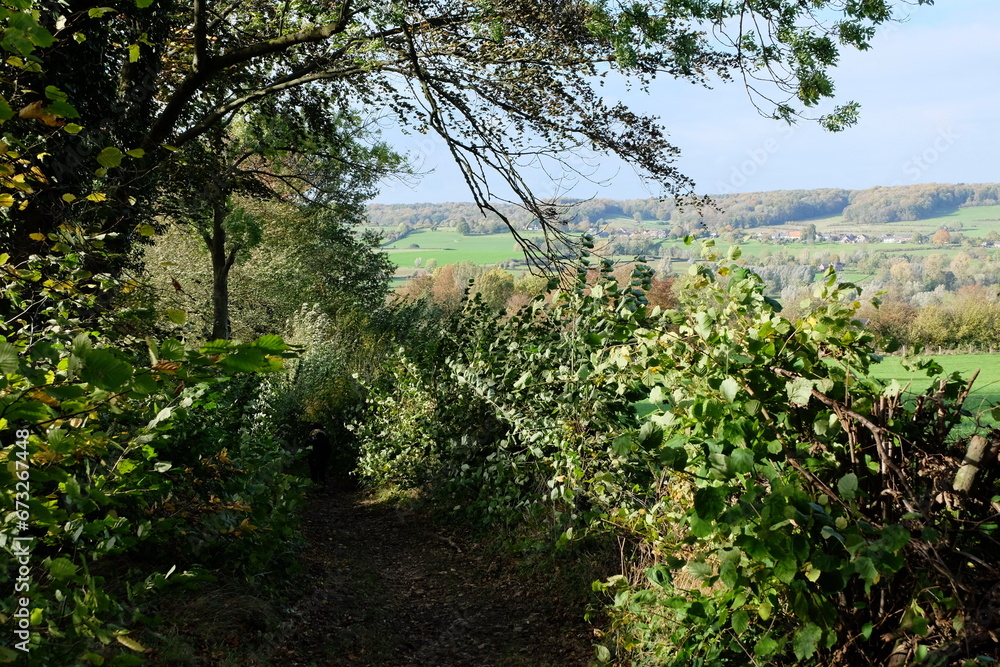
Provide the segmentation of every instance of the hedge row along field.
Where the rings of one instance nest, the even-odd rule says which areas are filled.
[[[674,309],[649,308],[643,292],[651,280],[650,267],[638,266],[629,287],[619,288],[607,263],[597,284],[585,284],[586,271],[551,302],[540,298],[506,321],[477,301],[445,325],[439,338],[400,353],[391,380],[370,389],[371,418],[355,426],[362,438],[360,472],[372,483],[420,487],[455,514],[495,530],[517,530],[568,554],[583,544],[620,542],[629,558],[620,574],[593,585],[607,599],[602,614],[611,631],[596,649],[598,661],[652,665],[791,664],[987,664],[994,653],[997,527],[996,431],[972,440],[951,438],[970,386],[932,362],[917,362],[922,394],[908,401],[898,383],[880,381],[871,371],[878,358],[872,336],[857,324],[857,287],[828,272],[803,316],[789,322],[765,294],[759,277],[721,257],[709,241]],[[641,418],[633,406],[643,400],[658,407]]]

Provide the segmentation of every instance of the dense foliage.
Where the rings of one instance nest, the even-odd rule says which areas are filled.
[[[15,652],[13,634],[4,639],[0,660],[15,660],[27,650],[31,664],[139,664],[144,648],[133,632],[153,620],[145,609],[160,594],[188,589],[221,569],[234,578],[287,572],[294,543],[294,513],[303,484],[285,471],[292,457],[275,438],[269,424],[269,406],[256,402],[258,375],[278,371],[294,351],[277,336],[264,336],[247,345],[218,340],[196,348],[170,337],[138,339],[130,334],[127,319],[100,312],[96,289],[128,293],[137,286],[82,270],[79,253],[67,252],[16,264],[0,254],[6,319],[0,349],[0,429],[3,436],[2,546],[24,567],[3,569],[2,613],[8,618],[27,609],[29,634]]]
[[[419,486],[454,513],[497,530],[500,526],[560,549],[617,536],[625,545],[622,573],[594,585],[612,597],[604,611],[614,629],[597,658],[646,664],[898,664],[927,659],[943,661],[994,654],[989,594],[1000,578],[989,554],[997,547],[992,505],[998,498],[995,471],[983,471],[967,491],[952,489],[968,443],[949,439],[967,389],[966,382],[926,363],[930,388],[914,399],[867,376],[875,355],[872,335],[857,325],[856,285],[839,284],[831,271],[801,318],[784,319],[754,273],[720,258],[708,243],[676,309],[650,308],[645,297],[651,272],[640,265],[624,288],[609,277],[589,287],[582,277],[550,302],[541,297],[504,322],[478,299],[456,315],[424,351],[400,350],[393,382],[371,388],[372,418],[357,425],[362,437],[360,471],[372,482]]]

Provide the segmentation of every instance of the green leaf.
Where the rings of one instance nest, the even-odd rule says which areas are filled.
[[[48,568],[52,577],[58,580],[71,578],[76,576],[78,567],[67,558],[57,558],[49,562]]]
[[[706,487],[696,490],[694,497],[694,509],[696,514],[701,518],[707,520],[713,520],[721,514],[725,506],[723,489],[719,487]]]
[[[633,439],[631,435],[623,435],[614,439],[612,443],[612,449],[618,456],[627,456],[632,451]]]
[[[799,377],[786,383],[786,390],[789,402],[794,405],[805,406],[809,401],[813,387],[813,382],[806,378]]]
[[[720,389],[727,401],[731,403],[733,402],[739,391],[739,385],[736,380],[730,377],[728,377],[722,381]]]
[[[753,470],[755,459],[753,451],[747,448],[737,448],[729,455],[729,471],[734,474],[741,473],[749,473]]]
[[[839,480],[837,485],[840,493],[844,499],[849,501],[853,499],[856,495],[858,487],[858,478],[856,474],[852,472],[845,475]]]
[[[792,642],[794,654],[800,660],[804,660],[811,657],[815,653],[822,635],[822,631],[820,627],[813,623],[808,623],[796,632]]]
[[[245,372],[253,372],[261,369],[267,365],[265,353],[261,348],[245,347],[238,350],[234,353],[228,354],[222,361],[223,366],[231,370]]]
[[[128,47],[129,55],[129,62],[133,63],[138,61],[140,57],[140,46],[137,44],[133,44]]]
[[[89,351],[83,356],[84,366],[80,373],[81,379],[101,389],[116,391],[125,386],[131,379],[133,370],[130,365],[118,359],[113,355],[105,350],[98,349]]]
[[[187,312],[181,309],[167,309],[166,314],[170,321],[176,324],[181,325],[185,324],[187,320]]]
[[[152,5],[154,0],[136,0],[136,6],[141,9],[148,7]]]
[[[112,168],[117,167],[120,165],[124,155],[121,150],[112,146],[110,146],[103,149],[98,155],[96,159],[101,166],[105,168]]]
[[[731,618],[731,624],[734,631],[739,635],[743,634],[749,628],[749,613],[745,610],[739,610],[734,612]]]
[[[646,422],[641,428],[639,432],[639,443],[641,447],[647,450],[651,450],[659,448],[663,441],[663,430],[657,424],[650,422]]]
[[[116,11],[114,8],[110,7],[89,8],[88,13],[90,18],[99,18],[108,13]]]
[[[265,335],[260,337],[251,343],[252,346],[259,348],[269,353],[277,353],[289,350],[290,346],[283,340],[281,336],[275,335]]]
[[[595,654],[596,660],[600,663],[610,663],[611,659],[611,654],[608,648],[603,645],[599,644],[595,646]]]
[[[754,647],[754,654],[761,658],[766,658],[776,653],[779,648],[778,642],[769,636],[765,636],[758,640]]]
[[[14,117],[15,114],[14,111],[6,99],[2,96],[0,96],[0,122],[7,121]]]
[[[5,341],[0,341],[0,373],[9,374],[17,373],[19,366],[19,351],[17,347]]]

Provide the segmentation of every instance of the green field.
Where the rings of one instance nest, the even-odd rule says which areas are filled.
[[[419,257],[424,265],[429,259],[434,259],[439,266],[468,260],[479,265],[492,265],[512,259],[523,259],[523,253],[515,247],[515,239],[508,233],[501,234],[460,236],[451,228],[440,228],[435,231],[424,229],[413,230],[406,237],[384,246],[391,261],[401,268],[415,267],[415,262]],[[539,234],[535,233],[530,237],[537,238]],[[409,247],[413,245],[420,246],[416,248]]]
[[[969,379],[976,370],[980,371],[964,407],[974,415],[980,416],[984,424],[995,427],[997,423],[988,413],[992,406],[1000,404],[1000,354],[956,354],[931,356],[944,368],[946,373],[959,372],[963,378]],[[886,357],[882,362],[872,367],[872,376],[888,381],[896,379],[904,386],[909,385],[908,393],[923,392],[930,387],[930,379],[925,375],[904,369],[901,357]],[[639,401],[635,406],[640,416],[646,416],[654,410],[654,405],[647,401]]]
[[[982,414],[984,423],[995,424],[994,420],[988,415],[990,407],[1000,404],[1000,354],[955,354],[953,355],[928,355],[939,363],[944,369],[946,373],[959,372],[962,377],[968,380],[978,369],[979,373],[964,407],[975,415]],[[921,392],[929,388],[929,379],[924,375],[904,369],[901,357],[886,357],[883,361],[872,368],[872,375],[885,380],[895,379],[905,386],[909,382],[911,393]]]

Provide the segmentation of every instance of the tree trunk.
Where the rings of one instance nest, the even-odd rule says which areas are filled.
[[[214,209],[212,234],[210,239],[206,239],[209,244],[212,259],[213,277],[212,297],[213,303],[213,322],[212,339],[230,339],[229,314],[228,275],[232,263],[226,253],[226,234],[224,226],[226,211],[226,203],[224,199],[215,204]]]

